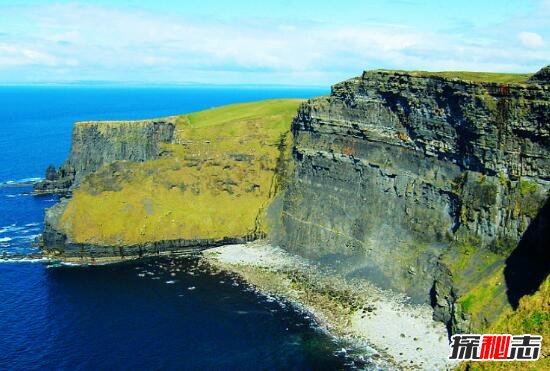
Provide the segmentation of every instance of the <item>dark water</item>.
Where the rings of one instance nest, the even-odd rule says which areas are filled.
[[[158,88],[54,87],[0,87],[0,254],[30,251],[30,241],[42,230],[43,209],[52,205],[57,201],[54,196],[36,197],[29,196],[32,187],[5,187],[13,184],[35,180],[43,176],[45,168],[51,163],[59,165],[65,161],[69,151],[73,124],[77,121],[90,120],[142,119],[160,117],[205,109],[226,104],[276,98],[306,98],[326,94],[329,90],[289,88],[242,88],[212,87]]]
[[[342,347],[323,333],[303,314],[253,292],[224,275],[213,275],[196,270],[196,257],[173,260],[167,258],[99,267],[48,266],[41,262],[25,263],[10,261],[0,262],[0,369],[251,369],[345,369],[349,361],[337,351]],[[41,232],[44,209],[58,201],[54,196],[30,196],[31,188],[11,185],[40,177],[48,163],[61,164],[68,154],[72,125],[75,121],[93,119],[134,119],[163,116],[192,111],[230,103],[278,97],[309,97],[328,93],[322,90],[303,89],[147,88],[5,87],[0,90],[0,255],[27,254],[34,252],[31,242]]]
[[[224,275],[211,275],[198,272],[191,276],[196,260],[191,258],[172,260],[166,258],[137,263],[95,267],[58,267],[46,268],[40,264],[2,264],[0,270],[1,333],[0,338],[0,369],[236,369],[326,369],[343,368],[346,360],[334,353],[338,346],[318,330],[302,315],[289,308],[244,289],[244,285]]]

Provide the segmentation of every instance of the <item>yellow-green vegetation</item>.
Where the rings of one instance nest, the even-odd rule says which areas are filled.
[[[240,237],[263,232],[262,211],[272,198],[284,172],[285,157],[289,156],[291,144],[290,124],[301,101],[293,99],[281,99],[225,106],[180,116],[175,119],[176,129],[173,144],[163,144],[164,155],[158,159],[141,163],[117,162],[103,167],[87,177],[75,191],[60,220],[60,230],[75,242],[114,246],[139,244],[152,241],[182,239],[217,239],[225,237]]]
[[[543,335],[543,348],[541,358],[538,362],[469,362],[461,364],[457,369],[466,370],[505,370],[513,369],[522,370],[526,369],[543,370],[550,369],[550,347],[546,339],[550,338],[550,278],[546,279],[535,294],[523,297],[520,301],[519,306],[515,311],[509,304],[506,295],[506,283],[504,275],[503,256],[488,248],[481,247],[481,242],[471,236],[463,238],[459,241],[455,241],[444,258],[444,262],[450,269],[455,287],[459,290],[456,310],[465,314],[471,320],[471,332],[478,333],[533,334]],[[497,241],[496,244],[507,243]]]
[[[519,183],[519,187],[521,195],[524,196],[529,195],[527,194],[533,193],[537,191],[539,187],[538,184],[525,180],[521,180]]]
[[[516,83],[525,83],[533,75],[526,73],[504,73],[482,72],[458,71],[442,71],[440,72],[426,72],[426,74],[430,75],[443,77],[448,78],[457,78],[459,79],[477,82],[482,82],[505,83],[509,84]]]
[[[524,370],[528,369],[537,370],[550,370],[550,275],[541,285],[538,291],[532,295],[526,296],[521,299],[518,307],[515,311],[510,308],[506,309],[499,317],[485,332],[490,333],[519,334],[525,334],[542,335],[543,339],[541,355],[539,360],[535,362],[472,362],[461,365],[460,369],[477,370]]]
[[[435,76],[447,78],[455,78],[468,81],[479,82],[500,83],[504,84],[525,83],[534,74],[528,73],[503,73],[485,72],[463,71],[441,71],[437,72],[425,71],[395,71],[398,72],[404,72],[416,76]]]
[[[467,236],[459,240],[455,241],[442,259],[452,274],[454,284],[458,291],[458,304],[457,309],[467,315],[471,322],[472,328],[481,331],[487,328],[489,324],[493,322],[501,311],[510,307],[506,298],[506,287],[503,266],[504,257],[488,248],[483,248],[480,241],[473,237]]]
[[[522,214],[531,218],[535,218],[539,211],[547,197],[547,196],[543,189],[536,183],[522,178],[518,183],[516,189],[516,194],[511,210],[514,216]]]
[[[473,287],[465,294],[459,298],[458,302],[461,306],[462,311],[467,313],[471,317],[474,327],[481,330],[485,329],[488,324],[490,314],[498,313],[498,310],[504,306],[508,307],[499,295],[505,296],[506,286],[502,268],[496,270],[477,285]]]

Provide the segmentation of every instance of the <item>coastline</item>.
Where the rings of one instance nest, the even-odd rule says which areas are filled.
[[[457,365],[447,360],[448,349],[447,332],[443,323],[432,321],[432,309],[427,305],[413,305],[406,303],[405,298],[393,293],[381,290],[364,281],[349,282],[340,277],[328,276],[306,261],[264,241],[256,241],[247,244],[227,245],[208,249],[201,252],[204,263],[220,270],[236,274],[264,294],[275,296],[288,301],[300,309],[311,314],[322,327],[334,336],[366,349],[365,344],[373,350],[367,352],[367,357],[382,368],[415,369],[450,369]]]

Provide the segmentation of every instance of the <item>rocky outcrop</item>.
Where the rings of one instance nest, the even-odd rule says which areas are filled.
[[[34,186],[35,193],[62,193],[67,191],[74,185],[78,184],[82,178],[98,169],[102,165],[116,161],[124,160],[136,162],[141,162],[157,158],[161,154],[160,144],[172,142],[175,126],[175,117],[163,118],[165,119],[134,121],[120,121],[82,122],[76,123],[74,128],[70,155],[67,161],[56,170],[48,167],[45,179]]]
[[[313,99],[302,105],[293,123],[295,172],[280,203],[274,207],[282,208],[279,227],[273,234],[274,240],[289,249],[329,265],[350,277],[364,277],[383,287],[407,293],[413,301],[433,303],[436,318],[447,321],[451,330],[467,330],[468,326],[491,321],[491,312],[467,313],[471,303],[457,304],[464,297],[477,294],[474,290],[481,280],[501,274],[506,259],[517,246],[547,198],[550,187],[550,90],[543,71],[533,77],[532,84],[477,83],[435,76],[386,71],[366,71],[362,76],[334,85],[330,96]],[[502,284],[490,292],[494,314],[506,304],[506,284]],[[544,233],[533,236],[531,250],[546,244]],[[548,252],[538,256],[549,267]]]
[[[537,83],[539,84],[546,85],[550,84],[550,66],[546,66],[532,76],[529,80],[530,83]]]
[[[52,164],[47,168],[44,180],[38,182],[33,185],[33,192],[36,194],[52,194],[50,193],[64,194],[68,192],[74,181],[75,177],[75,173],[74,168],[68,163],[61,165],[57,170]]]
[[[270,101],[241,105],[237,121],[234,108],[210,110],[176,118],[138,122],[80,123],[75,128],[70,158],[59,170],[51,169],[36,191],[74,190],[72,202],[66,200],[47,211],[44,235],[46,255],[74,258],[136,257],[194,246],[208,246],[251,239],[267,234],[273,242],[352,279],[360,276],[380,287],[408,294],[412,302],[432,304],[435,318],[446,323],[450,332],[482,330],[505,309],[517,306],[520,296],[534,292],[549,273],[550,257],[546,246],[550,229],[548,194],[550,187],[550,88],[547,67],[523,83],[472,82],[433,73],[382,71],[366,71],[359,77],[334,85],[330,96],[316,98],[302,104],[293,122],[292,160],[287,153],[287,127],[276,126],[289,121],[299,103]],[[168,146],[170,154],[160,160],[134,166],[122,161],[140,162],[157,159]]]
[[[66,262],[86,264],[117,262],[124,260],[182,252],[188,249],[197,250],[231,244],[239,244],[251,241],[263,236],[258,236],[253,233],[244,236],[232,237],[190,239],[185,238],[165,240],[161,239],[140,243],[108,246],[89,243],[81,243],[73,241],[64,233],[59,230],[60,220],[67,205],[71,200],[65,197],[57,204],[46,210],[42,239],[43,243],[42,252],[51,259],[58,258]]]
[[[222,107],[160,120],[121,122],[78,123],[75,127],[70,157],[61,169],[47,168],[45,186],[51,189],[70,189],[69,196],[56,205],[46,210],[42,248],[46,256],[67,261],[111,261],[177,251],[193,247],[197,249],[223,244],[244,242],[265,236],[266,228],[264,218],[265,209],[282,184],[281,176],[290,158],[290,124],[301,101],[290,99],[278,99]],[[67,177],[71,184],[64,187],[59,185]]]

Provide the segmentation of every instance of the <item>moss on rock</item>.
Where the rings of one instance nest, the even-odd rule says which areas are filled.
[[[141,244],[146,242],[177,239],[210,239],[261,234],[266,227],[258,217],[276,191],[274,181],[282,181],[275,175],[283,170],[289,154],[288,140],[290,124],[299,104],[300,100],[271,100],[261,102],[231,105],[181,116],[175,120],[176,126],[172,143],[161,143],[163,156],[155,160],[140,162],[121,161],[104,165],[83,180],[62,214],[58,227],[72,242],[104,246],[117,246]],[[106,132],[110,127],[108,123],[101,131]]]

